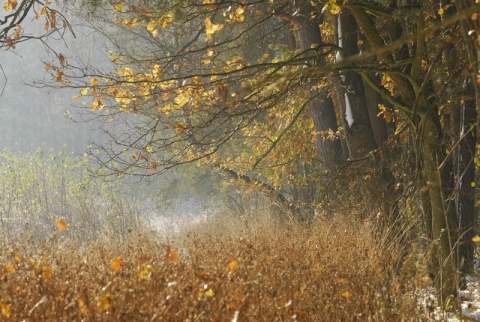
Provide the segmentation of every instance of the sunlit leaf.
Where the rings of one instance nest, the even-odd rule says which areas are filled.
[[[5,317],[10,318],[11,314],[11,309],[9,305],[5,303],[1,302],[0,303],[0,310]]]
[[[118,3],[114,6],[115,11],[120,12],[122,11],[123,7],[123,1],[122,1]]]
[[[205,21],[206,35],[206,41],[210,40],[212,35],[216,32],[224,28],[222,24],[213,24],[211,18],[212,17],[207,17]]]
[[[229,261],[227,265],[226,270],[230,276],[231,276],[235,275],[238,269],[238,265],[239,263],[237,259],[233,259]]]
[[[4,11],[15,10],[17,6],[17,0],[7,0],[4,5]]]
[[[174,100],[175,103],[180,106],[184,106],[189,100],[190,99],[188,95],[183,93],[180,93],[182,94],[176,96]]]
[[[19,263],[23,263],[23,259],[21,255],[19,253],[15,253],[14,256],[16,262]]]
[[[158,20],[158,24],[163,28],[165,28],[169,25],[167,24],[173,21],[173,16],[169,14],[165,14]]]
[[[55,223],[56,227],[60,229],[61,230],[66,230],[67,228],[67,223],[66,225],[65,221],[61,220],[59,220],[55,221]]]
[[[203,293],[208,297],[213,297],[215,295],[215,291],[214,293],[213,289],[209,288],[211,289],[209,289]]]
[[[44,279],[50,279],[51,275],[53,274],[53,270],[50,266],[43,264],[42,264],[40,268],[41,270],[41,274]]]
[[[81,297],[78,298],[78,305],[80,312],[83,316],[86,316],[90,315],[90,312],[87,305],[85,304],[85,300],[82,295]]]
[[[135,151],[133,151],[131,156],[133,160],[134,159],[137,159],[137,155]]]
[[[119,272],[122,267],[122,260],[123,260],[121,256],[119,256],[112,260],[110,264],[112,270],[116,272]]]
[[[179,253],[175,251],[171,251],[170,247],[168,247],[167,250],[165,257],[165,259],[172,261],[178,261],[180,259],[180,255]]]
[[[113,304],[113,296],[110,294],[108,293],[104,295],[98,300],[97,304],[100,310],[106,311],[107,310],[111,308]]]
[[[96,77],[92,77],[94,78],[91,78],[90,82],[90,86],[95,87],[98,83],[98,79]]]
[[[7,264],[4,269],[4,272],[8,274],[14,272],[15,270],[15,266],[12,264]]]
[[[474,243],[480,243],[480,236],[476,235],[478,236],[473,237],[472,240]]]
[[[131,18],[129,21],[122,21],[127,27],[131,29],[132,28],[135,26],[138,20],[136,17]]]
[[[80,90],[80,94],[84,96],[88,94],[88,88],[83,88]]]
[[[146,149],[146,150],[148,153],[152,153],[153,149],[151,146],[147,146]]]
[[[142,263],[142,264],[139,269],[138,278],[141,279],[147,279],[150,275],[151,269],[151,265],[149,265]]]
[[[150,31],[154,30],[157,24],[157,22],[152,20],[153,21],[150,21],[147,25],[147,30]]]
[[[80,97],[77,95],[76,95],[72,96],[73,101],[74,100],[76,100]]]
[[[346,298],[350,298],[353,294],[349,291],[346,291],[341,294],[341,295]]]

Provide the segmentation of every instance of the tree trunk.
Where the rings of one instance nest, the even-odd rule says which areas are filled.
[[[432,226],[426,228],[431,236],[433,244],[433,269],[439,296],[439,304],[445,305],[448,297],[457,293],[458,283],[456,249],[455,244],[458,239],[454,206],[448,201],[448,197],[452,190],[449,179],[451,168],[447,167],[440,168],[440,163],[444,161],[446,156],[442,136],[439,132],[439,123],[434,112],[430,111],[425,114],[418,132],[418,154],[421,159],[422,165],[422,176],[424,181],[424,185],[423,189],[429,191],[424,200],[428,202],[424,210],[428,210],[431,213],[426,213],[426,222]]]
[[[463,36],[470,65],[470,79],[466,81],[466,97],[470,98],[462,103],[461,126],[461,140],[458,147],[457,173],[459,189],[458,196],[456,201],[459,220],[461,244],[460,245],[460,257],[463,261],[463,270],[469,272],[473,271],[473,265],[474,247],[472,239],[475,235],[475,186],[471,183],[475,182],[475,166],[474,161],[477,136],[480,131],[479,108],[480,110],[480,85],[478,81],[478,76],[480,72],[480,19],[478,14],[470,17],[462,21]],[[457,0],[456,5],[457,11],[461,11],[477,5],[477,1],[473,0]],[[476,126],[472,123],[476,121]]]
[[[320,158],[323,163],[323,171],[333,176],[337,171],[336,166],[341,159],[342,152],[339,140],[333,140],[325,139],[323,134],[330,130],[337,132],[338,128],[334,106],[332,99],[326,92],[321,93],[317,90],[312,90],[310,96],[311,101],[309,105],[314,125],[314,130],[318,133],[316,140]],[[315,9],[307,3],[300,7],[300,27],[299,32],[300,44],[302,51],[311,51],[312,47],[314,48],[323,44],[319,26],[320,21],[309,19],[310,13]],[[320,64],[325,63],[320,61]]]
[[[366,103],[366,93],[363,84],[362,78],[358,73],[350,72],[339,74],[337,78],[337,91],[343,110],[346,139],[350,158],[357,159],[365,157],[370,152],[377,148],[375,137],[372,130],[370,119]],[[358,29],[356,22],[350,11],[345,9],[338,15],[337,28],[338,45],[344,50],[336,58],[347,57],[358,54],[358,39],[357,35]]]

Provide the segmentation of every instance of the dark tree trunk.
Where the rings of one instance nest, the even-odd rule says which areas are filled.
[[[338,98],[342,105],[346,138],[350,158],[355,159],[366,157],[370,152],[377,148],[376,142],[371,125],[368,109],[366,105],[366,93],[364,87],[362,78],[358,73],[350,72],[340,73],[337,78],[337,86]],[[346,57],[358,54],[358,27],[354,18],[350,11],[345,9],[338,15],[337,30],[338,45],[344,50],[337,57]]]
[[[312,90],[310,96],[311,101],[309,105],[314,125],[314,129],[318,134],[316,140],[320,158],[324,165],[323,170],[331,174],[336,174],[336,166],[341,159],[342,153],[341,145],[339,140],[333,140],[325,139],[322,133],[326,133],[330,130],[337,132],[338,128],[333,101],[327,92],[320,92],[317,90]],[[301,49],[305,51],[311,51],[312,47],[321,46],[323,42],[320,31],[319,26],[320,21],[309,19],[311,13],[315,9],[308,4],[304,4],[300,9],[300,19],[299,37]],[[320,64],[325,63],[320,61]]]

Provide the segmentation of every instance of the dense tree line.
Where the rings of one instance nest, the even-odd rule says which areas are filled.
[[[212,166],[225,175],[269,195],[286,210],[291,218],[308,218],[316,209],[327,208],[345,191],[350,191],[348,201],[370,203],[385,227],[400,227],[414,213],[419,213],[432,248],[432,268],[443,303],[459,288],[462,274],[473,270],[475,214],[475,181],[477,109],[480,103],[479,82],[479,5],[472,0],[444,1],[393,0],[389,1],[251,1],[235,2],[218,0],[178,1],[151,1],[92,2],[88,14],[89,23],[108,37],[113,70],[105,71],[94,66],[77,66],[60,58],[46,66],[57,85],[78,88],[78,100],[103,121],[111,144],[93,145],[91,156],[113,175],[138,174],[149,177],[185,163],[196,162]]]

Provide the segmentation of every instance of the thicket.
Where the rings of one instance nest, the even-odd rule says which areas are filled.
[[[138,199],[138,194],[133,193],[128,187],[117,182],[109,182],[91,178],[87,161],[81,157],[74,157],[63,152],[55,153],[45,148],[29,154],[18,154],[6,149],[0,155],[0,227],[4,238],[17,239],[23,239],[31,237],[37,240],[49,238],[55,228],[55,222],[61,220],[67,223],[69,228],[65,233],[69,238],[79,240],[93,239],[105,234],[117,234],[121,236],[125,235],[128,231],[136,230],[146,223],[154,208],[146,198],[141,203]]]
[[[67,231],[60,231],[42,243],[26,239],[11,243],[3,240],[0,256],[2,285],[0,289],[0,306],[2,315],[13,321],[269,321],[407,321],[423,319],[417,307],[415,290],[425,286],[421,275],[411,271],[422,271],[421,266],[411,270],[401,269],[398,249],[392,244],[374,237],[372,227],[344,217],[316,223],[308,228],[296,224],[278,225],[269,220],[264,220],[246,228],[241,221],[225,216],[185,232],[168,242],[151,233],[133,234],[123,241],[113,236],[100,238],[82,244],[62,237]],[[412,258],[412,264],[422,262]]]
[[[43,149],[22,157],[6,150],[1,156],[2,232],[0,239],[0,320],[21,321],[325,321],[406,321],[427,318],[417,306],[418,291],[427,285],[425,264],[419,251],[406,256],[402,243],[388,232],[379,233],[375,223],[352,216],[338,214],[331,218],[320,218],[308,225],[282,221],[265,209],[239,216],[226,213],[219,214],[195,225],[186,225],[180,230],[160,232],[143,223],[148,222],[148,209],[125,195],[125,188],[116,184],[90,179],[86,162],[61,153],[47,155]]]

